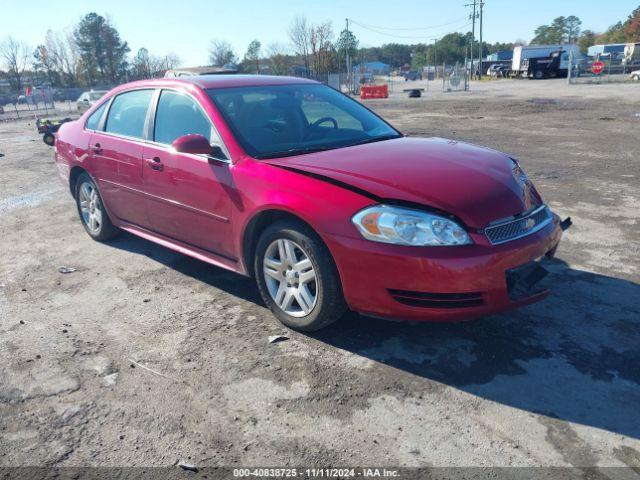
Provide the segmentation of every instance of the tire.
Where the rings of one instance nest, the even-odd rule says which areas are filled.
[[[113,225],[107,213],[101,196],[95,183],[87,173],[81,173],[77,179],[74,191],[78,213],[83,226],[91,238],[97,241],[105,241],[115,237],[119,233],[119,229]]]
[[[347,309],[337,269],[329,251],[320,238],[311,229],[299,222],[286,220],[277,222],[266,229],[259,238],[255,251],[254,266],[256,281],[262,299],[272,312],[284,325],[299,331],[315,331],[325,327],[341,318]]]
[[[542,71],[538,70],[536,70],[533,75],[534,79],[539,80],[543,78],[544,77],[544,73]]]
[[[632,81],[636,82],[640,81],[640,75],[636,75],[632,76]]]
[[[46,145],[50,146],[54,146],[55,140],[55,138],[53,134],[49,132],[43,135],[43,140]]]

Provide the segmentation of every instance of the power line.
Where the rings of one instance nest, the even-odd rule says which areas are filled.
[[[364,29],[380,35],[382,35],[394,38],[405,39],[426,39],[431,38],[431,34],[427,34],[416,36],[399,35],[386,32],[378,30],[379,29],[372,28],[354,20],[350,19],[351,23],[355,24]],[[457,27],[453,28],[453,31],[458,31],[471,26],[471,23],[466,23]]]
[[[466,16],[452,21],[441,24],[422,27],[387,27],[377,26],[369,24],[357,22],[352,19],[350,20],[354,23],[357,23],[361,26],[368,27],[380,30],[412,31],[429,30],[454,24],[457,24],[462,21],[466,20]]]

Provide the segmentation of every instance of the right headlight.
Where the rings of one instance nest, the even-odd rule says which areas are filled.
[[[351,220],[364,238],[377,242],[402,245],[419,246],[448,246],[467,245],[473,243],[465,229],[456,222],[443,216],[418,210],[408,208],[383,205],[379,205],[366,208],[355,215]]]

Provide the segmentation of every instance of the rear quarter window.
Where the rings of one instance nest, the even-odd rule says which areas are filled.
[[[85,128],[89,130],[97,130],[100,125],[100,120],[101,120],[105,110],[108,102],[104,102],[98,109],[94,111],[88,119],[86,123]]]

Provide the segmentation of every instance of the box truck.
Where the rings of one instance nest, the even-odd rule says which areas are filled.
[[[524,76],[528,74],[529,66],[527,61],[532,58],[546,58],[550,57],[552,53],[561,51],[559,67],[558,68],[558,76],[566,76],[569,66],[569,58],[572,53],[575,61],[582,58],[579,46],[574,44],[559,45],[538,45],[518,46],[514,47],[512,63],[512,74],[519,76]]]

